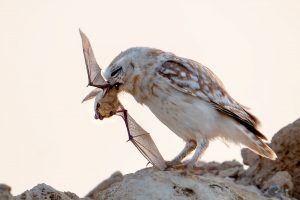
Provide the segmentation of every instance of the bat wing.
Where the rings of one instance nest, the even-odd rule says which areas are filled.
[[[102,89],[98,88],[96,88],[92,90],[82,101],[82,103],[86,101],[90,100],[94,98],[98,95],[98,93],[102,91]]]
[[[98,87],[104,85],[106,82],[102,76],[101,75],[101,69],[97,63],[90,43],[86,35],[79,29],[80,35],[81,35],[83,51],[88,75],[88,85],[91,86]]]
[[[147,160],[154,166],[163,171],[166,167],[166,164],[163,158],[151,137],[149,133],[144,130],[141,126],[137,124],[135,120],[129,115],[127,115],[128,124],[128,128],[129,134],[133,137],[131,141]],[[82,39],[82,43],[84,56],[87,70],[89,83],[88,85],[92,86],[97,87],[85,97],[83,101],[85,101],[94,98],[98,93],[102,91],[101,86],[105,85],[106,81],[104,79],[101,74],[101,69],[97,63],[96,59],[95,59],[91,45],[88,39],[84,33],[80,29],[80,34]],[[119,115],[125,119],[124,113],[120,111]],[[101,102],[101,99],[98,99],[97,102]],[[122,109],[124,108],[120,105]],[[117,110],[113,111],[116,112]]]
[[[154,142],[149,133],[144,130],[128,113],[127,116],[128,128],[129,134],[133,137],[130,140],[136,147],[147,160],[154,166],[161,170],[163,170],[167,167],[164,159],[163,158]],[[121,113],[116,114],[120,116],[124,119],[125,119],[124,112],[119,112]]]

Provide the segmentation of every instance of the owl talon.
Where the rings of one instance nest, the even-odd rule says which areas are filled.
[[[167,164],[167,169],[172,170],[185,170],[186,166],[185,164],[181,163],[174,164],[170,164],[170,162],[165,163]]]
[[[181,165],[183,164],[179,161],[175,161],[171,160],[173,161],[166,161],[166,164],[168,168],[176,167],[177,165]]]

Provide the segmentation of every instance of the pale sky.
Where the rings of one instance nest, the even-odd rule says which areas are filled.
[[[81,100],[93,88],[86,88],[87,77],[78,28],[82,29],[90,39],[97,61],[102,67],[106,67],[119,52],[133,46],[147,46],[173,52],[179,56],[191,58],[209,67],[223,82],[229,93],[240,103],[249,107],[262,123],[261,131],[270,139],[280,128],[300,117],[300,1],[255,0],[250,1],[230,0],[225,1],[187,0],[159,0],[143,1],[139,0],[119,1],[77,1],[31,0],[24,1],[0,0],[1,47],[0,52],[0,89],[2,96],[0,106],[1,113],[0,118],[1,155],[0,182],[10,185],[14,195],[43,182],[63,191],[71,191],[82,196],[118,169],[123,173],[131,173],[146,166],[147,161],[127,139],[127,134],[122,120],[116,117],[102,121],[94,121],[93,102],[81,104]],[[134,102],[130,96],[124,95],[122,99],[126,107],[134,118],[150,133],[165,159],[169,160],[182,150],[184,142],[158,121],[150,111]],[[206,161],[241,160],[240,147],[232,145],[228,148],[224,143],[216,142],[210,145],[203,158]]]

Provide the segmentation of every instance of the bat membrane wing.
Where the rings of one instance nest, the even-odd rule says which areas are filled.
[[[102,91],[102,89],[98,88],[96,88],[90,92],[82,101],[82,103],[86,101],[90,100],[96,97],[98,93]]]
[[[128,113],[127,115],[127,121],[129,133],[132,137],[130,140],[147,160],[154,166],[161,170],[163,170],[167,167],[165,162],[163,158],[151,137],[149,133],[144,130]],[[107,84],[101,74],[101,69],[97,63],[90,43],[86,35],[79,29],[81,36],[84,56],[88,75],[89,85],[97,87],[97,86]],[[96,88],[88,94],[84,99],[83,102],[94,98],[101,92],[105,92],[105,95],[99,96],[98,95],[99,99],[96,98],[95,106],[104,102],[103,98],[110,98],[105,100],[106,104],[111,99],[113,105],[113,99],[112,96],[114,95],[109,92],[114,92],[114,90],[107,90],[103,91],[101,88]],[[117,112],[119,109],[113,106],[110,107],[108,106],[109,109],[115,109],[117,110],[110,110],[114,113],[116,113],[124,119],[125,119],[124,112]],[[122,105],[120,105],[121,110],[124,110]],[[111,96],[108,93],[112,94]]]
[[[131,141],[147,160],[154,166],[161,170],[163,170],[167,167],[165,162],[157,147],[154,142],[149,133],[144,130],[129,114],[127,114],[128,126],[130,134],[132,137]],[[121,112],[117,114],[123,117],[124,120],[124,114],[125,113]]]
[[[83,51],[86,65],[86,69],[87,69],[89,85],[92,86],[104,85],[106,82],[102,76],[101,75],[101,69],[97,63],[90,43],[86,35],[80,30],[80,35],[81,35]]]

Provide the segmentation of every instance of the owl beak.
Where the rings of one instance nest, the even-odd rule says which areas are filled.
[[[98,85],[95,87],[99,88],[104,89],[102,90],[112,87],[109,82],[106,82],[102,85]]]
[[[101,85],[97,85],[96,87],[102,89],[104,91],[104,95],[102,96],[105,96],[113,86],[114,85],[111,85],[107,80],[105,83]]]

